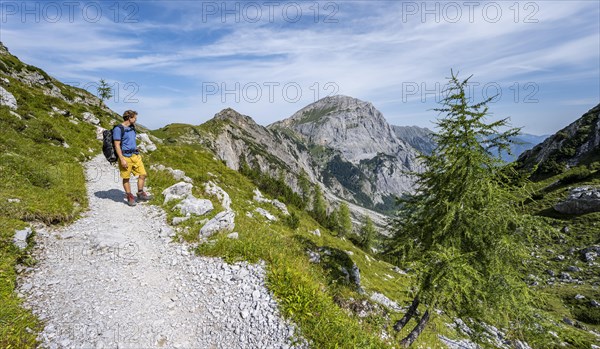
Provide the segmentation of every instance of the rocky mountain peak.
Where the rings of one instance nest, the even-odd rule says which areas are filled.
[[[251,117],[241,114],[235,110],[231,108],[227,108],[214,115],[214,120],[226,120],[230,121],[239,126],[259,126]]]
[[[300,110],[286,120],[272,124],[270,127],[276,127],[291,128],[309,142],[317,145],[330,147],[341,152],[347,160],[353,163],[358,163],[362,160],[372,159],[380,154],[385,154],[404,157],[406,152],[417,154],[415,150],[403,141],[398,138],[379,110],[370,103],[351,97],[341,95],[337,96],[326,97]]]
[[[8,48],[0,41],[0,54],[3,55],[9,54]]]
[[[322,124],[332,117],[339,119],[343,119],[348,118],[349,120],[356,119],[355,116],[360,115],[360,120],[353,121],[362,121],[371,120],[380,123],[385,123],[383,116],[370,102],[363,101],[353,97],[342,95],[336,95],[323,98],[301,109],[289,118],[272,125],[286,127],[292,127],[304,124]]]

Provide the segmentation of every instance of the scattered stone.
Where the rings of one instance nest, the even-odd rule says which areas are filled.
[[[172,221],[172,225],[178,225],[183,222],[191,218],[191,215],[187,215],[183,217],[174,217]]]
[[[356,287],[359,294],[364,294],[365,292],[363,288],[362,287],[360,277],[360,271],[357,265],[354,263],[351,269],[351,271],[350,275]]]
[[[182,214],[186,215],[196,215],[201,216],[213,210],[213,206],[210,200],[196,198],[190,195],[179,203],[173,207],[173,210],[179,209]]]
[[[234,232],[229,234],[226,236],[230,239],[237,239],[239,238],[239,234],[236,232]]]
[[[572,266],[567,267],[567,271],[572,272],[579,272],[582,270],[579,267],[571,265]]]
[[[255,211],[256,212],[268,219],[270,221],[276,221],[278,220],[277,217],[276,217],[264,209],[262,208],[256,208]]]
[[[591,251],[584,254],[584,260],[587,262],[594,262],[598,255],[596,252]]]
[[[572,280],[572,278],[570,274],[566,272],[561,272],[559,278],[562,280],[568,281]]]
[[[349,256],[353,256],[354,255],[353,251],[345,251]]]
[[[140,140],[141,141],[139,145],[142,148],[143,152],[148,152],[155,151],[157,148],[148,135],[148,134],[144,133],[140,133],[136,135],[136,138]],[[182,178],[177,178],[175,179],[179,180]]]
[[[98,125],[100,124],[100,120],[93,114],[89,112],[85,112],[81,114],[84,121],[90,123],[94,125]]]
[[[396,266],[392,269],[396,272],[402,275],[406,275],[407,274],[406,271],[403,270]]]
[[[32,234],[32,231],[30,227],[27,227],[24,229],[16,231],[13,238],[13,242],[15,246],[22,250],[26,248],[27,248],[27,241],[28,237]]]
[[[285,204],[275,199],[276,200],[271,200],[264,197],[258,188],[257,188],[252,192],[254,193],[253,200],[258,202],[265,203],[269,203],[273,205],[277,208],[282,211],[284,215],[289,215],[289,212]]]
[[[573,321],[570,319],[566,317],[564,317],[563,320],[564,323],[568,325],[573,326],[575,325]]]
[[[0,85],[0,105],[4,105],[9,107],[9,108],[13,110],[17,110],[18,108],[17,102],[15,98],[12,94],[2,87]]]
[[[591,306],[596,308],[599,307],[600,307],[600,303],[599,302],[595,300],[591,300],[590,303]]]
[[[578,187],[571,190],[567,199],[554,205],[554,209],[560,213],[569,214],[574,214],[576,215],[600,211],[600,188]]]
[[[165,198],[163,205],[173,200],[180,200],[192,195],[192,191],[193,185],[189,183],[183,182],[179,182],[165,189],[162,193]]]
[[[226,210],[218,214],[208,222],[201,228],[199,233],[200,237],[208,237],[219,231],[232,231],[235,225],[234,221],[235,217],[235,213],[232,211],[228,211]]]
[[[309,262],[317,264],[320,263],[321,259],[320,253],[310,250],[307,251],[309,258]]]
[[[570,228],[568,226],[565,226],[562,228],[562,232],[568,234],[570,232]]]
[[[321,235],[321,233],[319,229],[315,229],[312,233],[314,235],[320,237]]]
[[[578,293],[575,297],[576,300],[581,300],[587,298],[583,295],[579,294]]]
[[[173,169],[170,167],[165,167],[165,166],[161,164],[156,164],[158,165],[151,165],[150,168],[154,170],[161,171],[166,171],[170,173],[173,177],[174,179],[185,182],[189,183],[193,183],[193,181],[190,177],[186,176],[184,171],[175,169]],[[152,151],[154,150],[148,149],[148,151]]]
[[[22,201],[18,198],[10,198],[6,200],[8,201],[6,202],[11,203],[19,203]]]
[[[396,312],[400,312],[402,310],[400,306],[395,302],[391,300],[383,294],[376,292],[375,292],[371,294],[370,299],[377,303],[378,303]]]
[[[556,262],[557,261],[563,261],[565,260],[565,256],[563,255],[558,255],[554,258]]]
[[[458,340],[451,339],[442,335],[438,335],[438,336],[443,343],[450,349],[479,349],[478,345],[466,339],[462,339]]]
[[[10,86],[10,81],[6,78],[0,78],[0,83],[1,81],[4,85],[9,86]]]
[[[215,196],[218,198],[225,210],[231,210],[231,200],[229,195],[221,188],[213,182],[209,181],[205,183],[205,190],[206,194],[210,195]]]
[[[555,277],[556,275],[554,271],[549,269],[545,271],[547,272],[546,273],[552,277]]]

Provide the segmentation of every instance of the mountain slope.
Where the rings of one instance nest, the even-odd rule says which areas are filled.
[[[584,164],[588,164],[595,161],[600,161],[600,104],[591,109],[578,119],[555,134],[549,137],[543,142],[532,149],[522,154],[518,159],[521,168],[528,170],[532,170],[537,164],[537,169],[534,174],[537,176],[548,176],[562,173],[567,168]]]
[[[429,130],[429,129],[416,126],[399,126],[393,125],[392,128],[398,138],[403,140],[417,150],[423,154],[430,155],[434,148],[435,148],[435,144],[432,139],[432,135],[433,131]]]

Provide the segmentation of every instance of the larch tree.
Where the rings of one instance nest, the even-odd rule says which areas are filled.
[[[469,78],[461,80],[452,72],[441,108],[436,109],[442,116],[437,121],[438,131],[434,136],[436,147],[432,154],[420,156],[426,168],[423,173],[416,173],[416,193],[398,199],[398,209],[390,225],[394,234],[387,252],[400,266],[412,268],[416,274],[412,304],[402,319],[393,326],[400,332],[414,316],[417,324],[400,343],[406,348],[414,342],[439,309],[449,316],[470,319],[476,324],[491,320],[508,330],[507,337],[520,338],[526,322],[532,319],[532,292],[523,279],[526,274],[524,262],[529,257],[524,243],[535,225],[531,217],[521,213],[519,204],[528,195],[522,187],[514,187],[506,177],[510,171],[491,153],[492,149],[509,151],[510,138],[518,134],[519,129],[509,128],[508,119],[486,123],[489,99],[471,105],[465,92]],[[475,337],[482,332],[475,331]]]

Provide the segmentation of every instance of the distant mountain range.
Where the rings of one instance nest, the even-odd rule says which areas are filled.
[[[435,147],[435,143],[432,139],[433,131],[429,130],[429,129],[416,126],[392,126],[397,136],[401,139],[405,141],[415,149],[424,154],[431,154],[431,153]],[[539,143],[546,139],[548,135],[539,136],[530,134],[523,133],[512,139],[511,148],[511,154],[504,152],[499,155],[504,162],[509,163],[515,161],[522,153],[532,148]]]

